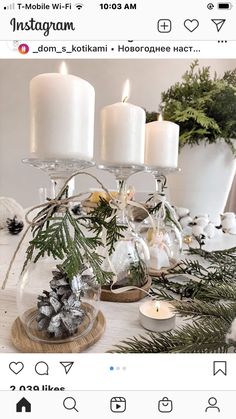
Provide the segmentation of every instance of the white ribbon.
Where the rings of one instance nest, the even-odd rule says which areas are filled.
[[[171,218],[174,222],[180,231],[182,231],[182,228],[177,218],[175,211],[166,198],[166,195],[156,192],[153,196],[153,200],[157,202],[158,200],[161,204],[161,205],[158,211],[158,215],[159,213],[160,215],[161,220],[165,220],[166,216],[166,208],[169,211]]]

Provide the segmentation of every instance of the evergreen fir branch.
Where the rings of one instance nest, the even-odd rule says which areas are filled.
[[[169,295],[171,297],[175,296],[181,300],[185,298],[197,299],[202,301],[223,300],[234,300],[236,293],[236,287],[234,286],[235,270],[228,272],[228,269],[224,267],[220,267],[220,269],[216,267],[212,270],[208,270],[197,261],[188,261],[183,262],[177,267],[171,270],[170,273],[175,275],[173,279],[173,275],[166,275],[164,274],[160,277],[153,277],[152,291],[153,295],[160,296],[162,291],[166,291]],[[180,276],[181,282],[177,281]],[[191,274],[193,278],[189,277]],[[183,277],[185,280],[183,283]]]
[[[153,214],[157,213],[160,209],[162,204],[163,203],[159,202],[154,206],[149,208],[149,214]],[[147,203],[151,202],[152,199],[153,201],[154,194],[152,194],[148,199],[146,202]]]
[[[199,298],[202,292],[203,285],[202,281],[196,282],[198,281],[188,280],[184,283],[179,283],[177,276],[177,281],[173,281],[164,275],[162,278],[158,277],[153,277],[152,286],[151,291],[153,296],[154,295],[161,298],[165,296],[164,300],[165,299],[173,299],[175,296],[181,300],[185,298]]]
[[[101,197],[96,207],[91,211],[90,216],[91,219],[97,221],[97,222],[100,220],[104,221],[105,219],[109,218],[114,214],[116,213],[116,210],[112,209],[107,200]]]
[[[66,220],[61,217],[56,217],[50,225],[45,229],[40,230],[36,237],[32,241],[32,243],[38,251],[38,252],[34,259],[35,264],[39,258],[45,256],[46,253],[49,256],[53,256],[54,258],[63,259],[64,255],[67,251],[67,247],[65,238],[65,234]]]
[[[126,230],[126,226],[117,224],[117,216],[116,218],[117,211],[112,209],[108,202],[104,199],[100,198],[99,204],[97,206],[90,214],[89,221],[90,219],[90,231],[94,232],[96,235],[100,235],[104,227],[106,231],[106,241],[108,249],[109,254],[112,254],[115,248],[115,243],[125,236],[121,233]]]
[[[24,262],[23,265],[21,273],[23,273],[27,267],[31,260],[32,262],[33,258],[35,246],[34,243],[33,244],[32,239],[29,243],[29,244],[26,250],[26,257]]]
[[[204,300],[215,301],[219,301],[223,300],[228,301],[235,301],[236,299],[236,284],[232,283],[232,284],[228,283],[224,284],[215,286],[205,287],[203,290],[203,296],[199,295],[197,298]],[[236,318],[236,314],[235,312],[235,316]]]
[[[173,331],[160,333],[148,333],[144,336],[135,337],[122,341],[121,344],[115,346],[111,352],[116,353],[225,353],[228,351],[229,347],[225,340],[225,334],[229,329],[230,325],[223,318],[207,318],[203,323],[195,322],[192,324],[187,324],[184,326]]]
[[[111,255],[115,249],[115,246],[116,242],[123,238],[125,236],[121,233],[124,232],[126,230],[126,226],[124,225],[118,225],[117,222],[117,217],[115,216],[108,222],[110,223],[104,223],[103,225],[106,229],[106,238],[109,255]]]
[[[158,333],[149,333],[144,336],[134,337],[126,340],[115,346],[113,352],[126,353],[161,353],[178,352],[184,353],[188,352],[195,353],[217,353],[228,352],[233,346],[236,347],[236,342],[226,342],[226,336],[230,329],[233,321],[236,317],[236,290],[235,277],[236,271],[235,256],[236,248],[228,249],[224,251],[207,252],[201,248],[199,249],[189,249],[191,254],[196,254],[204,259],[210,265],[211,269],[201,265],[200,261],[184,260],[178,267],[171,270],[172,274],[177,275],[174,282],[172,275],[171,277],[162,273],[161,277],[153,278],[152,295],[161,299],[170,300],[178,316],[185,318],[185,324],[181,327],[170,332]],[[179,273],[182,281],[178,283],[178,277]],[[182,283],[183,277],[185,275],[186,282]],[[190,278],[189,275],[193,275],[196,279]],[[227,261],[228,265],[224,265]]]
[[[178,230],[180,228],[176,221],[172,217],[170,211],[166,206],[165,209],[165,218],[164,220],[166,224],[171,224],[173,223]],[[161,201],[160,203],[159,201],[157,204],[152,207],[149,207],[148,211],[150,215],[151,214],[155,214],[159,212],[162,205]],[[151,194],[151,195],[146,202],[146,204],[150,203],[153,200],[154,194]]]
[[[146,283],[148,276],[147,266],[146,265],[144,261],[139,257],[139,260],[135,262],[131,262],[130,264],[129,275],[129,285],[138,286],[136,287],[141,287]],[[136,250],[136,254],[139,256],[138,250],[136,245],[135,244]]]
[[[105,271],[101,268],[102,263],[103,261],[103,257],[99,255],[95,252],[91,253],[93,254],[89,254],[88,261],[89,262],[98,281],[101,285],[106,284],[110,284],[112,279],[114,275],[113,272]]]
[[[149,292],[151,294],[149,295],[155,296],[156,299],[160,301],[162,301],[170,300],[168,301],[175,300],[174,296],[172,294],[176,291],[172,291],[171,289],[171,293],[170,293],[164,289],[158,288],[156,288],[152,286],[152,287]],[[178,290],[176,293],[177,294],[179,294]]]
[[[113,275],[111,272],[102,271],[101,266],[105,258],[97,252],[97,248],[100,246],[102,247],[103,245],[100,238],[98,236],[88,237],[82,231],[79,224],[78,220],[74,219],[74,217],[70,214],[69,216],[70,222],[73,227],[75,232],[74,241],[76,245],[76,248],[80,254],[83,254],[83,261],[86,260],[91,266],[98,281],[102,284],[104,284],[110,281]]]
[[[189,260],[184,260],[176,267],[168,271],[171,274],[175,274],[177,275],[182,274],[186,274],[191,275],[199,280],[205,281],[209,283],[228,283],[232,282],[232,279],[235,278],[236,272],[236,268],[235,264],[230,265],[226,265],[220,262],[220,259],[217,263],[208,265],[208,267],[201,265],[199,261]]]
[[[196,255],[200,256],[206,260],[208,260],[212,262],[223,263],[221,264],[228,263],[235,263],[235,267],[236,265],[236,260],[235,262],[236,254],[236,247],[231,248],[223,250],[213,251],[210,252],[205,250],[201,248],[201,249],[189,247],[187,251],[188,254],[192,255]]]
[[[155,112],[147,112],[147,111],[144,107],[144,109],[146,116],[146,123],[147,123],[151,122],[156,121],[158,120],[158,116],[160,115],[159,113],[154,111]]]
[[[32,230],[34,231],[33,238],[30,242],[26,254],[26,260],[23,267],[23,271],[31,260],[35,263],[42,257],[46,255],[62,261],[62,266],[71,281],[74,276],[78,274],[85,263],[90,264],[99,283],[103,284],[109,282],[112,277],[112,273],[101,270],[101,267],[104,257],[98,254],[97,249],[103,245],[100,238],[96,235],[91,237],[86,236],[81,227],[80,219],[73,216],[67,208],[64,214],[59,216],[54,214],[52,218],[43,218],[44,222]]]
[[[208,272],[207,268],[201,265],[199,261],[195,260],[183,260],[180,264],[173,268],[168,270],[168,273],[172,275],[177,274],[175,275],[184,274],[188,274],[193,276],[201,280],[203,279],[205,280],[208,276]]]
[[[220,78],[216,73],[213,78],[209,67],[200,68],[198,62],[194,61],[182,77],[182,81],[173,85],[166,91],[162,93],[162,104],[161,109],[165,119],[178,123],[180,126],[180,148],[186,144],[195,145],[202,141],[205,143],[216,143],[220,137],[227,143],[235,156],[236,154],[236,144],[234,139],[236,138],[236,123],[235,119],[236,109],[236,73],[235,69],[227,72]],[[147,119],[150,121],[155,120],[155,116],[149,113]]]
[[[207,318],[219,318],[224,320],[230,325],[236,316],[236,303],[223,303],[218,301],[213,303],[209,302],[195,300],[190,302],[186,301],[175,301],[173,304],[175,308],[175,311],[179,316],[189,318],[193,318],[196,320],[205,322]]]
[[[210,129],[214,130],[215,132],[219,134],[220,133],[220,129],[218,125],[214,120],[214,119],[207,117],[207,116],[203,111],[195,109],[189,106],[183,111],[178,111],[177,109],[174,115],[173,115],[176,121],[179,122],[185,122],[190,120],[191,119],[195,120],[197,124],[198,124],[203,128],[201,128],[203,133],[204,131],[203,129],[208,130],[204,132],[206,133]]]
[[[208,252],[201,248],[199,249],[189,248],[187,252],[191,255],[201,256],[204,260],[208,262],[207,270],[209,274],[208,275],[208,279],[210,280],[222,282],[229,283],[236,279],[236,248],[235,247],[221,251],[223,250],[218,251]]]

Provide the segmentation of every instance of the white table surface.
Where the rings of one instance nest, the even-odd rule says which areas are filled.
[[[119,303],[101,302],[101,309],[106,319],[106,330],[100,340],[86,351],[92,353],[100,353],[108,351],[112,349],[113,345],[118,344],[126,338],[145,334],[146,330],[139,324],[138,313],[138,308],[141,302],[131,303]],[[17,352],[13,345],[11,344],[10,335],[11,326],[16,317],[18,316],[16,304],[16,287],[22,265],[24,258],[24,253],[27,243],[25,243],[17,257],[13,267],[5,290],[0,290],[0,352]],[[0,229],[0,287],[1,287],[12,255],[17,245],[20,236],[12,236]],[[236,236],[225,235],[220,231],[214,239],[208,241],[207,246],[207,250],[215,250],[228,248],[236,246]],[[176,326],[180,325],[183,320],[177,319]]]

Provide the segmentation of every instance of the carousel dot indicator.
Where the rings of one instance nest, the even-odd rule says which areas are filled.
[[[112,366],[110,366],[110,371],[113,371],[114,369],[114,367]]]

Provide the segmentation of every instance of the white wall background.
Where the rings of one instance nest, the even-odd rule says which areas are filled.
[[[49,182],[46,175],[35,169],[22,164],[20,159],[29,156],[29,82],[35,75],[46,72],[58,72],[60,60],[0,60],[0,196],[9,196],[13,197],[26,207],[38,202],[39,198],[38,193],[39,188],[48,186]],[[81,77],[89,81],[96,89],[95,150],[99,145],[99,111],[105,105],[114,103],[120,100],[124,83],[128,77],[131,82],[131,95],[130,102],[144,107],[148,110],[157,110],[160,100],[160,95],[162,91],[167,89],[171,84],[179,80],[189,64],[191,60],[67,60],[66,62],[70,73]],[[212,72],[216,71],[220,74],[229,69],[236,67],[236,60],[201,60],[200,65],[211,65]],[[138,174],[133,177],[132,184],[139,190],[149,190],[153,188],[153,180],[149,174]],[[94,173],[98,174],[100,179],[110,188],[115,188],[114,178],[108,173],[90,169]],[[97,187],[92,181],[81,178],[80,190],[84,190],[88,187]]]

